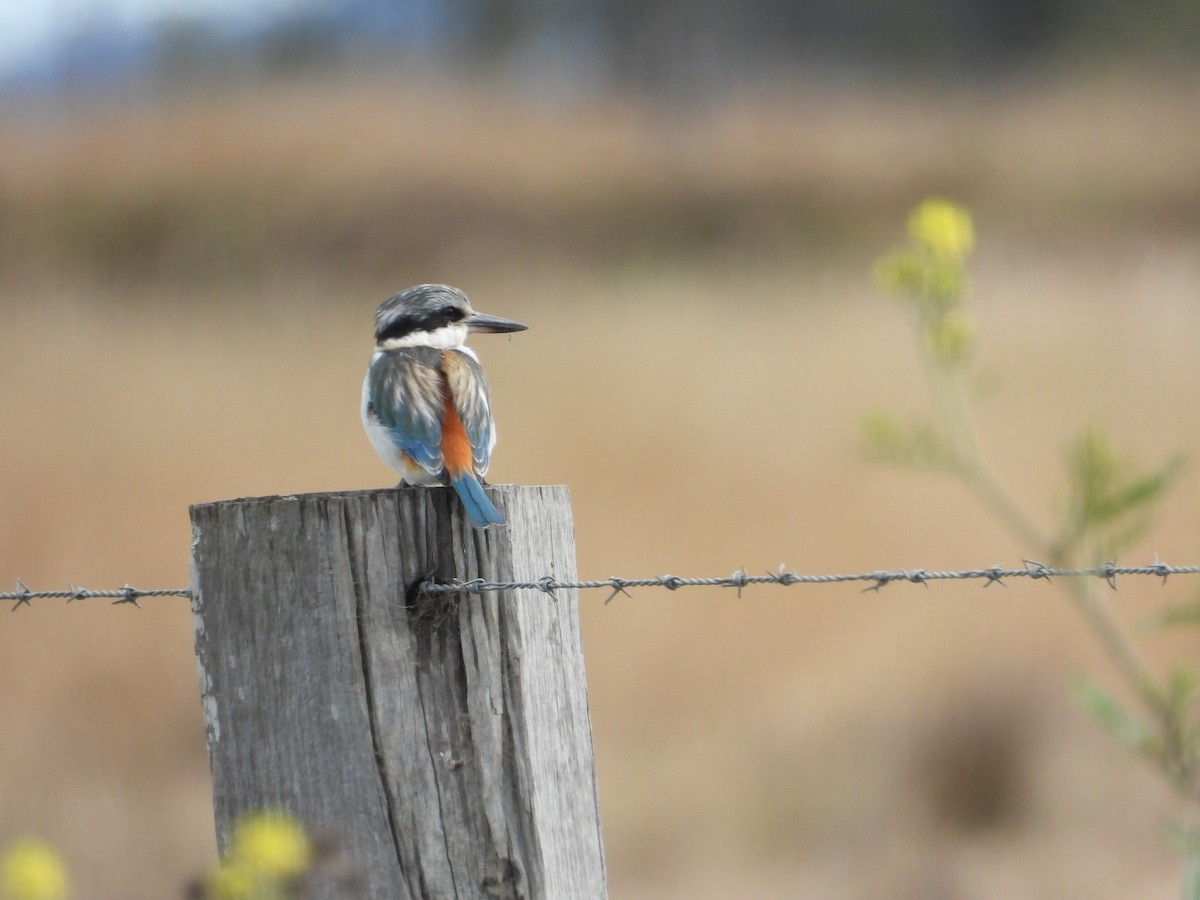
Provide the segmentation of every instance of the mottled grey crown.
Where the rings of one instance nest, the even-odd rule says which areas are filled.
[[[400,338],[417,331],[429,331],[462,321],[470,314],[470,306],[466,295],[460,290],[447,284],[423,284],[410,287],[392,296],[378,308],[375,318],[375,337],[377,342]]]

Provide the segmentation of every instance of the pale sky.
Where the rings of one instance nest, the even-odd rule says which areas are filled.
[[[81,25],[91,22],[111,22],[135,31],[163,16],[214,17],[233,21],[257,19],[282,10],[312,7],[312,3],[305,0],[23,0],[6,0],[0,3],[0,71],[9,71],[37,60],[58,38],[76,31]]]

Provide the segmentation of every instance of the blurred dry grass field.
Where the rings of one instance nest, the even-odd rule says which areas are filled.
[[[40,118],[21,111],[0,124],[0,308],[6,341],[0,359],[0,583],[177,586],[187,580],[187,504],[240,495],[354,489],[389,483],[357,423],[374,306],[395,288],[440,279],[464,286],[481,309],[531,324],[516,340],[475,339],[492,381],[501,436],[491,480],[571,485],[582,575],[712,574],[790,566],[805,572],[980,566],[1018,561],[1023,552],[951,482],[867,465],[858,452],[858,420],[871,408],[928,409],[902,311],[872,288],[870,261],[896,237],[905,207],[928,190],[951,192],[975,206],[983,246],[974,269],[982,365],[1000,384],[982,404],[981,436],[998,470],[1035,514],[1049,518],[1062,500],[1060,449],[1084,423],[1107,422],[1120,446],[1147,463],[1198,446],[1200,283],[1200,125],[1178,83],[1025,86],[980,96],[782,92],[681,119],[617,101],[566,110],[459,88],[332,80],[106,106]],[[603,607],[600,593],[582,597],[589,685],[613,897],[1159,897],[1176,889],[1179,864],[1160,828],[1173,809],[1165,789],[1070,702],[1064,687],[1070,672],[1107,670],[1052,584],[944,585],[861,594],[853,586],[636,594]],[[0,840],[31,830],[61,846],[87,898],[168,897],[213,857],[206,764],[187,607],[169,599],[140,609],[47,603],[0,619]],[[1196,479],[1186,478],[1140,553],[1195,563]],[[1128,581],[1112,599],[1129,619],[1195,586]],[[1148,645],[1153,654],[1191,650],[1179,640]]]

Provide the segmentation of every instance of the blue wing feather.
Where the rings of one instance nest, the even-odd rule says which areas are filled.
[[[380,354],[370,367],[370,396],[380,422],[388,431],[395,445],[435,477],[441,477],[444,465],[441,447],[442,377],[438,364],[441,352],[426,348],[414,348],[401,351],[391,351]]]

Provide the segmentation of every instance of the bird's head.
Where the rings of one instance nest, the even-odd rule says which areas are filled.
[[[375,339],[379,349],[394,349],[419,346],[445,349],[461,346],[470,332],[501,333],[525,330],[527,326],[511,320],[475,312],[462,290],[444,284],[424,284],[408,288],[392,296],[379,307],[375,317]]]

